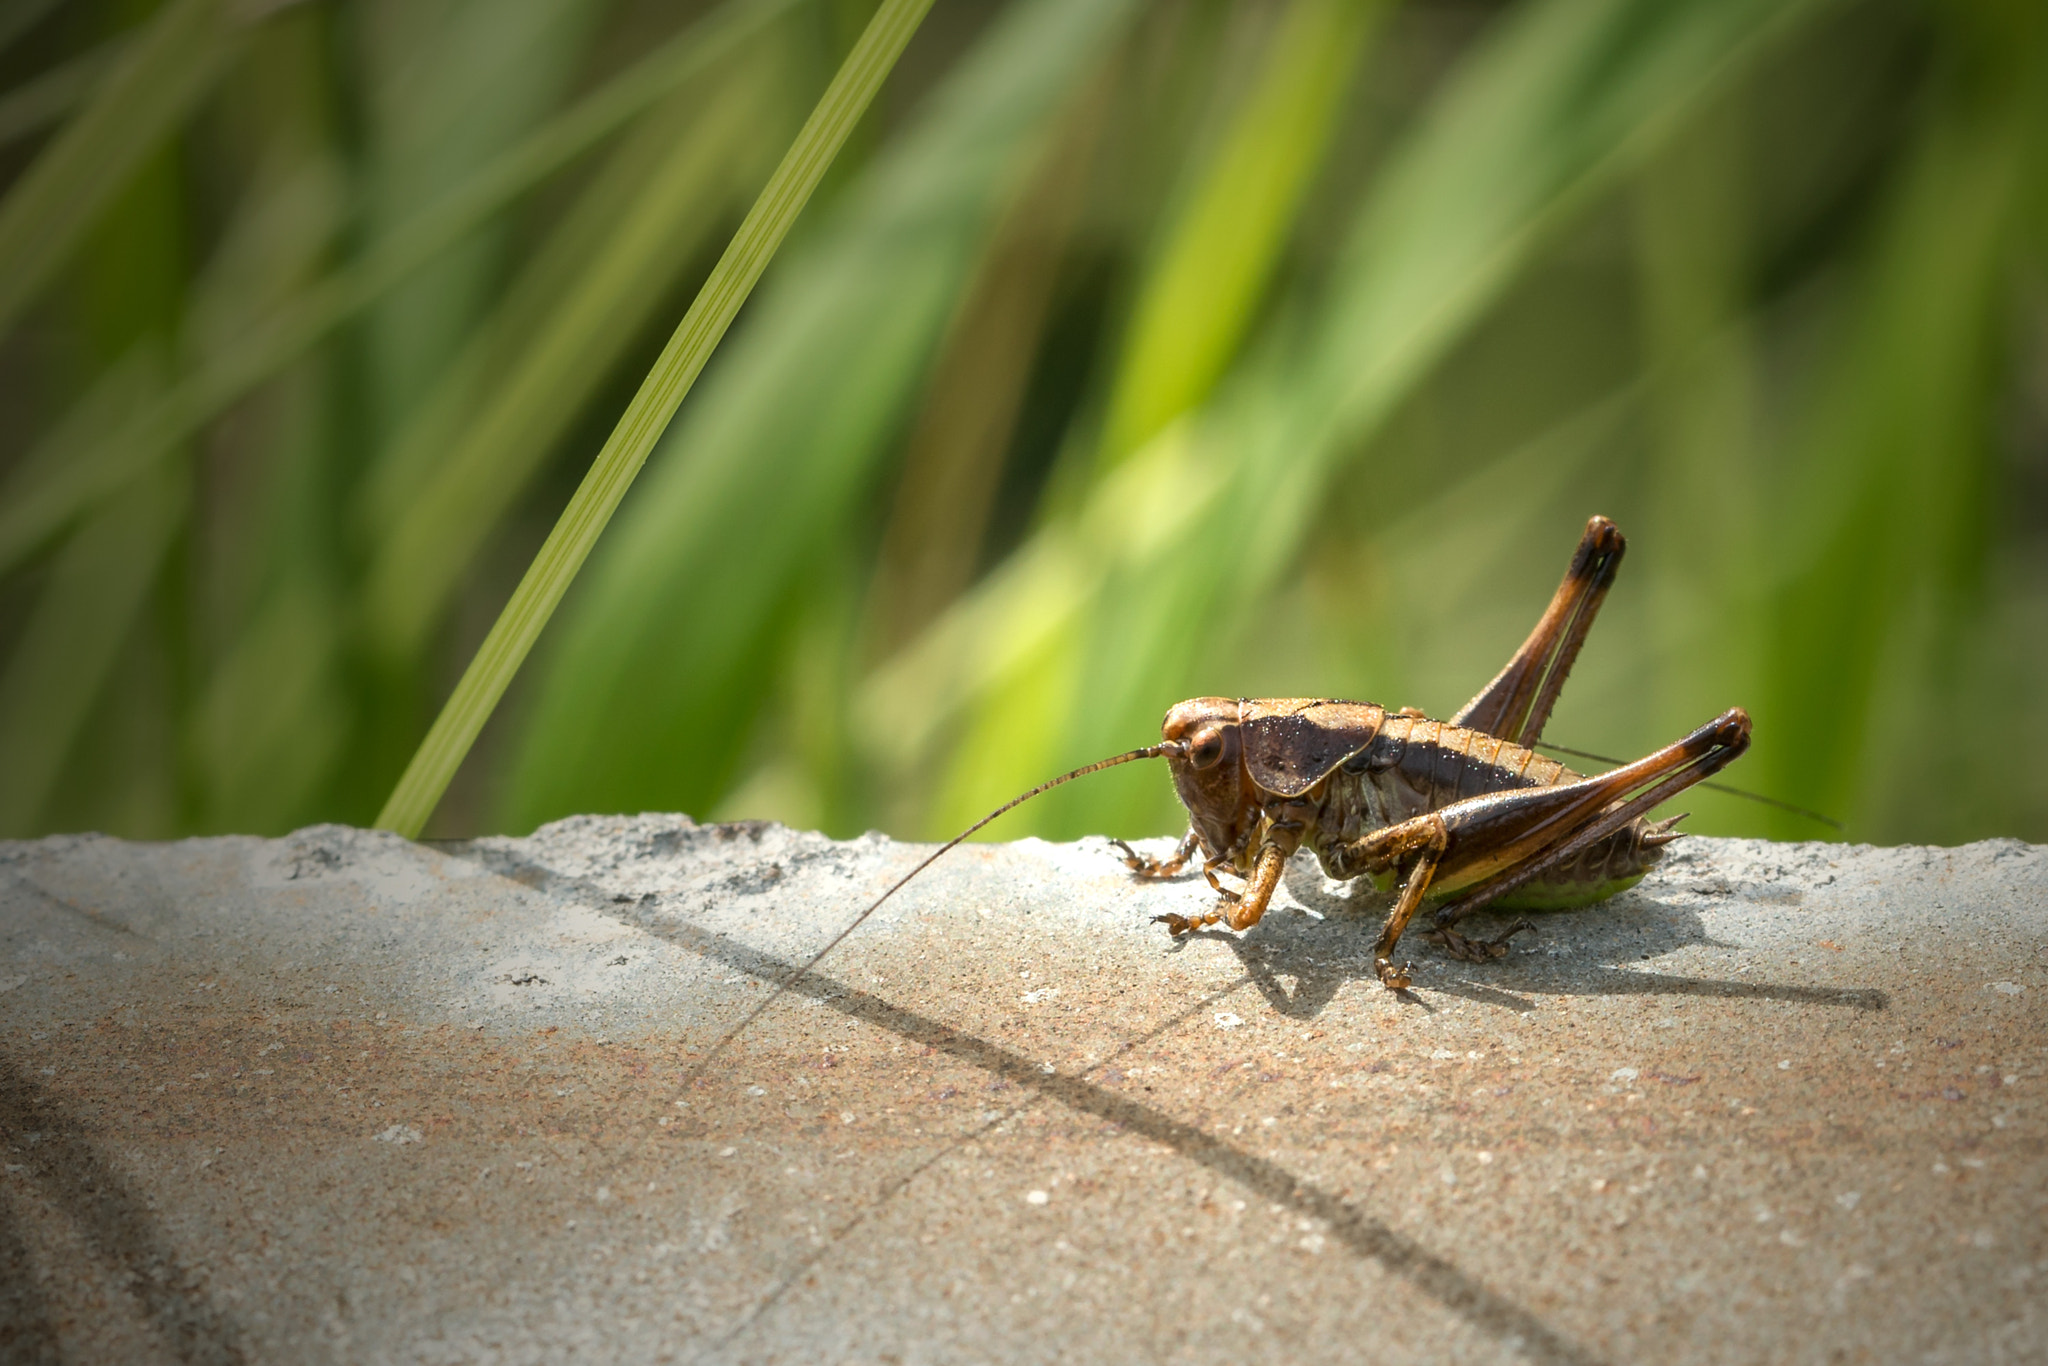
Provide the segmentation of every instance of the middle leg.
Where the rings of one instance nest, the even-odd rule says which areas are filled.
[[[1389,826],[1329,851],[1329,870],[1333,876],[1347,879],[1404,868],[1400,891],[1384,925],[1374,952],[1376,974],[1391,991],[1405,989],[1411,982],[1408,966],[1394,967],[1392,952],[1422,903],[1442,861],[1452,844],[1452,831],[1443,813],[1431,813]]]
[[[1376,975],[1389,990],[1402,991],[1411,985],[1412,977],[1408,964],[1396,968],[1391,960],[1394,947],[1421,904],[1448,844],[1448,836],[1442,821],[1433,816],[1421,818],[1430,824],[1428,836],[1416,853],[1373,952]]]

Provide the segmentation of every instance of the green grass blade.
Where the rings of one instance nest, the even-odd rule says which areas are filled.
[[[653,124],[645,137],[655,156],[631,156],[616,184],[609,174],[593,187],[590,214],[603,214],[603,235],[575,243],[580,267],[540,316],[518,321],[516,345],[463,428],[434,457],[430,475],[398,465],[364,522],[380,531],[364,590],[366,627],[374,650],[390,660],[406,659],[422,645],[486,541],[526,490],[553,446],[645,325],[727,207],[735,160],[749,160],[751,130],[770,120],[756,81],[729,90],[708,109],[692,107],[687,125]],[[577,221],[564,226],[580,239],[585,214],[579,205]],[[546,277],[555,274],[552,259],[541,259],[534,267]],[[529,312],[524,300],[512,299],[507,308]],[[424,463],[416,449],[408,465]]]
[[[207,824],[213,828],[279,835],[320,815],[317,797],[348,741],[348,712],[342,692],[344,636],[336,623],[344,619],[333,594],[299,565],[279,565],[281,581],[272,587],[213,670],[205,689],[191,708],[183,731],[188,760],[202,790]]]
[[[1639,606],[1629,638],[1640,684],[1628,706],[1606,705],[1585,721],[1563,716],[1578,744],[1630,748],[1628,738],[1680,735],[1733,702],[1757,698],[1751,651],[1730,645],[1751,638],[1761,610],[1759,568],[1775,558],[1756,533],[1766,504],[1758,320],[1749,316],[1751,277],[1755,273],[1758,157],[1751,147],[1748,102],[1733,98],[1688,129],[1646,167],[1634,186],[1629,212],[1647,388],[1648,441],[1640,454],[1644,507],[1625,513],[1631,541],[1660,548],[1633,583],[1630,599]],[[1762,810],[1704,795],[1686,828],[1696,833],[1750,833],[1760,824]],[[1714,489],[1712,515],[1702,516],[1700,490]]]
[[[701,209],[706,215],[741,214],[788,144],[803,111],[786,109],[788,90],[776,104],[775,117],[762,118],[758,107],[736,113],[732,77],[724,74],[713,80],[685,87],[639,118],[578,182],[570,199],[506,281],[498,304],[467,341],[463,355],[438,378],[436,390],[373,455],[354,512],[364,545],[375,545],[400,521],[483,407],[492,401],[521,355],[531,351],[566,300],[603,265],[599,259],[673,159],[701,153],[702,125],[737,121],[741,146],[722,166],[723,178],[705,186]],[[795,78],[795,47],[810,37],[789,23],[777,39],[750,48],[736,63],[746,73],[772,72],[778,84],[813,86],[809,71]],[[690,230],[682,230],[674,254],[684,258],[702,249]]]
[[[1110,118],[1110,82],[1102,80],[1069,106],[1033,174],[1025,180],[993,229],[970,285],[963,289],[927,378],[905,445],[862,605],[850,614],[841,638],[848,653],[892,652],[912,638],[972,583],[1002,500],[1003,481],[1021,430],[1044,405],[1029,400],[1063,263],[1078,241],[1076,229]],[[844,790],[845,746],[807,744],[802,769],[787,769],[792,781]],[[792,696],[811,697],[813,669],[792,680]],[[844,685],[832,694],[833,735],[844,733],[838,719]],[[830,673],[849,674],[855,662],[846,656]]]
[[[0,332],[6,331],[82,238],[83,232],[146,156],[177,130],[187,112],[204,95],[239,45],[244,29],[227,0],[174,0],[157,15],[81,113],[41,154],[0,203]]]
[[[0,752],[7,756],[6,779],[0,783],[0,838],[42,834],[39,819],[116,655],[154,563],[149,553],[135,554],[154,529],[145,512],[159,495],[143,499],[118,499],[99,517],[89,520],[51,558],[50,571],[0,673]],[[162,383],[160,357],[144,344],[107,368],[51,436],[42,451],[43,458],[60,461],[104,439],[121,424],[123,414],[155,400]],[[178,503],[183,493],[173,488],[169,502]]]
[[[660,99],[730,54],[741,41],[800,0],[742,0],[692,26],[546,124],[379,241],[373,252],[322,280],[244,332],[233,346],[211,353],[200,368],[173,386],[160,401],[98,446],[62,462],[34,459],[10,476],[0,495],[0,573],[8,572],[92,502],[115,492],[167,452],[454,244]]]
[[[386,803],[376,825],[411,836],[418,835],[476,737],[676,409],[845,140],[927,12],[932,0],[885,0],[827,89],[632,402]]]
[[[183,519],[189,495],[185,473],[165,467],[157,476],[135,485],[83,525],[54,557],[48,582],[0,677],[0,753],[7,754],[7,781],[0,783],[0,835],[15,838],[43,832],[37,824],[64,764],[131,633]]]
[[[537,676],[499,811],[513,829],[578,810],[681,809],[706,813],[720,795],[763,704],[762,676],[790,636],[793,602],[804,601],[859,527],[940,344],[1004,214],[1030,178],[1140,8],[1129,0],[1030,0],[1008,8],[952,71],[779,270],[681,420],[581,586]]]
[[[1971,602],[1958,588],[1976,575],[1962,566],[1981,562],[1989,468],[1997,456],[1980,406],[1998,366],[2018,251],[2023,249],[2042,172],[2040,62],[2026,79],[1997,94],[1948,92],[1898,178],[1867,264],[1855,314],[1777,492],[1775,534],[1800,552],[1769,603],[1762,693],[1755,706],[1770,794],[1848,819],[1860,836],[1878,810],[1867,778],[1877,753],[1898,770],[1891,791],[1915,793],[1914,806],[1938,805],[1934,787],[1975,739],[1968,724],[1938,744],[1913,743],[1914,725],[1949,713],[1935,704],[1902,718],[1878,713],[1879,680],[1890,674],[1905,697],[1925,692]],[[1770,833],[1782,838],[1813,838],[1814,832],[1790,815],[1776,815]],[[1995,724],[1985,727],[1992,764],[2012,758]],[[1903,670],[1878,667],[1886,651],[1915,662]],[[1924,815],[1919,828],[1941,827]]]
[[[57,0],[13,0],[10,4],[0,5],[0,50],[4,50],[14,39],[34,26],[57,4]]]
[[[347,360],[318,351],[283,372],[190,452],[208,512],[195,517],[187,559],[196,610],[172,619],[194,622],[187,664],[175,694],[179,798],[185,820],[201,828],[272,834],[349,811],[330,796],[346,757],[352,724],[346,651],[350,621],[343,594],[353,562],[335,531],[335,495],[358,463],[351,443],[333,428],[334,415],[353,395],[346,386]],[[355,208],[335,129],[321,116],[333,97],[320,17],[300,9],[267,26],[219,95],[220,115],[252,136],[234,163],[247,176],[204,268],[188,280],[181,343],[188,364],[235,347],[252,324],[323,277]],[[260,478],[223,480],[220,454],[243,460],[261,452]],[[374,801],[357,798],[354,811],[366,816]]]

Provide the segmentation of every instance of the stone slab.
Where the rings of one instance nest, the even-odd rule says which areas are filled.
[[[1134,885],[1101,841],[968,846],[940,861],[707,1065],[708,1047],[924,848],[647,815],[566,820],[530,836],[432,848],[346,827],[152,846],[89,836],[0,845],[0,1353],[17,1361],[471,1362],[618,1361],[2037,1361],[2048,1358],[2048,849],[2001,841],[1948,850],[1688,839],[1642,887],[1591,910],[1551,916],[1503,962],[1465,966],[1415,941],[1416,989],[1397,997],[1373,981],[1368,950],[1384,903],[1294,866],[1274,912],[1249,935],[1207,934],[1176,948],[1148,917],[1206,903],[1200,880]]]

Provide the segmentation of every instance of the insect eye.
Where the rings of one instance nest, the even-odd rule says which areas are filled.
[[[1190,751],[1190,758],[1194,768],[1203,769],[1213,766],[1221,759],[1224,746],[1223,736],[1219,731],[1211,730],[1202,735],[1194,744]]]

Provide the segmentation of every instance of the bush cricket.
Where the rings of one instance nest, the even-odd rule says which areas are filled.
[[[1175,937],[1216,922],[1241,931],[1259,922],[1289,857],[1307,846],[1333,879],[1368,877],[1397,896],[1375,948],[1376,974],[1390,990],[1408,987],[1411,973],[1391,959],[1396,943],[1424,903],[1435,903],[1430,934],[1459,958],[1476,961],[1505,954],[1509,937],[1532,925],[1524,918],[1493,940],[1471,940],[1454,929],[1460,918],[1486,904],[1503,909],[1566,909],[1595,903],[1635,884],[1659,859],[1682,815],[1651,823],[1644,813],[1739,758],[1751,741],[1747,712],[1735,707],[1673,744],[1606,774],[1587,778],[1533,750],[1619,565],[1627,543],[1613,522],[1593,516],[1552,601],[1519,651],[1485,688],[1446,723],[1408,707],[1394,714],[1375,704],[1317,699],[1191,699],[1167,712],[1160,746],[1190,820],[1189,832],[1171,858],[1151,861],[1122,846],[1126,862],[1142,877],[1172,876],[1200,850],[1204,873],[1223,901],[1202,916],[1159,916]],[[1226,890],[1217,874],[1235,874],[1243,890]]]
[[[1260,921],[1292,855],[1307,847],[1333,879],[1367,877],[1396,896],[1374,950],[1376,974],[1390,991],[1408,988],[1412,971],[1392,958],[1403,933],[1425,904],[1433,906],[1427,934],[1458,958],[1474,962],[1504,956],[1511,936],[1533,926],[1523,918],[1493,939],[1468,939],[1455,926],[1476,909],[1563,909],[1590,905],[1635,884],[1657,863],[1681,816],[1650,822],[1645,813],[1741,757],[1750,743],[1750,717],[1734,707],[1671,745],[1607,773],[1587,778],[1533,750],[1622,559],[1626,540],[1611,520],[1591,517],[1561,584],[1526,641],[1495,678],[1447,722],[1416,711],[1341,700],[1197,698],[1178,703],[1165,714],[1160,743],[1090,764],[1042,784],[998,808],[924,859],[766,997],[710,1051],[713,1055],[922,869],[993,820],[1054,786],[1125,762],[1164,757],[1189,818],[1189,830],[1171,857],[1149,860],[1118,840],[1126,864],[1141,878],[1173,877],[1196,856],[1220,901],[1203,914],[1158,916],[1175,938],[1216,923],[1244,932]]]

